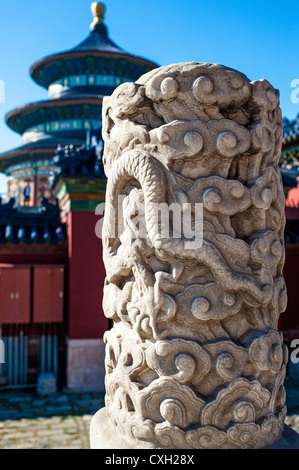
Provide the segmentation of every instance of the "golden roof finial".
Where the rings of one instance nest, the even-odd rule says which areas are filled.
[[[98,24],[102,23],[105,11],[105,6],[103,3],[93,2],[91,6],[91,10],[94,18],[92,23],[91,26],[92,27],[96,26]]]

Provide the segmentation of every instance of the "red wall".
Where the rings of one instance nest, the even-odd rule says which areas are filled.
[[[17,245],[8,244],[0,247],[0,263],[17,264],[62,264],[66,263],[67,259],[67,245],[63,243],[61,249],[59,246],[55,245],[47,247],[44,245],[36,245],[38,244],[28,245],[23,244]],[[48,253],[46,250],[48,248]]]
[[[101,338],[108,327],[108,321],[103,313],[102,306],[102,298],[105,275],[105,271],[102,259],[102,244],[100,239],[95,236],[95,226],[99,219],[93,212],[81,211],[76,212],[70,212],[67,216],[68,237],[69,247],[68,280],[68,290],[69,294],[68,305],[68,321],[69,327],[68,331],[70,339]]]

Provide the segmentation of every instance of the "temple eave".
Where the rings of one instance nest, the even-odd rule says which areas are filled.
[[[82,105],[88,105],[88,104],[101,106],[103,97],[97,96],[99,97],[93,97],[80,98],[68,99],[64,99],[46,100],[28,104],[13,110],[8,113],[5,118],[6,123],[11,129],[20,134],[22,134],[28,127],[28,117],[35,112],[41,114],[44,108],[49,109],[55,110],[55,108],[68,107]],[[41,115],[41,119],[40,119],[35,122],[45,122],[45,120]]]
[[[35,161],[52,156],[56,149],[56,146],[51,148],[43,149],[36,149],[28,151],[29,150],[21,150],[15,153],[13,152],[9,152],[5,154],[0,154],[0,172],[6,172],[7,168],[13,165],[15,165],[29,161]]]
[[[30,70],[30,74],[34,81],[43,87],[47,88],[50,83],[49,81],[43,83],[39,76],[40,72],[46,70],[49,66],[55,65],[56,61],[63,59],[65,62],[69,59],[74,60],[78,58],[86,57],[90,56],[94,57],[98,57],[118,59],[126,59],[135,63],[138,65],[148,66],[152,69],[158,67],[158,64],[142,57],[131,54],[124,52],[103,51],[95,50],[89,49],[91,50],[73,51],[64,52],[57,54],[51,55],[47,57],[40,60],[33,65]]]

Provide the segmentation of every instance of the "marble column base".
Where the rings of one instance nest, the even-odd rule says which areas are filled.
[[[132,445],[127,443],[124,438],[117,433],[114,425],[110,421],[106,412],[106,408],[102,408],[93,416],[90,427],[90,441],[91,449],[144,449],[151,448],[142,445],[138,446],[136,444]],[[299,449],[299,434],[287,425],[285,424],[283,434],[276,442],[271,445],[266,447],[265,449]]]

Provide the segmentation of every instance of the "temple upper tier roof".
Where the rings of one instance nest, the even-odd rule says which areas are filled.
[[[99,3],[92,3],[92,10],[94,18],[90,28],[90,33],[87,38],[74,47],[69,50],[48,56],[36,62],[31,68],[30,72],[33,79],[43,87],[48,88],[52,84],[65,77],[76,76],[93,73],[103,73],[107,75],[113,75],[136,79],[144,73],[158,66],[157,64],[144,58],[128,53],[110,39],[107,27],[103,22],[103,18],[105,10],[104,4]],[[102,58],[102,61],[96,60]],[[136,69],[134,72],[134,65]]]

